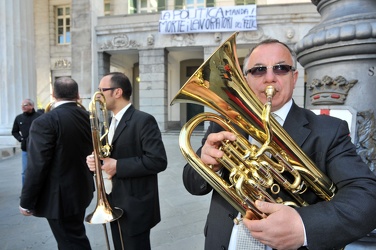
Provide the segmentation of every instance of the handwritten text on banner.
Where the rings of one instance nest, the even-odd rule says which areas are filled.
[[[245,6],[231,6],[207,8],[173,10],[168,10],[162,11],[159,23],[159,32],[165,34],[187,33],[206,32],[242,31],[249,30],[257,30],[256,11],[256,5],[247,5]]]

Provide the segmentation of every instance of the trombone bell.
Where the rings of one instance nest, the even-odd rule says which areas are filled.
[[[102,200],[97,202],[97,205],[95,210],[90,214],[86,216],[85,221],[91,224],[102,224],[114,221],[118,219],[122,216],[123,212],[123,210],[119,208],[114,207],[116,208],[111,209],[110,206],[104,201]]]

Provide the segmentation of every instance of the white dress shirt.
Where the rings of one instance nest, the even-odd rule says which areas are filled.
[[[112,140],[116,130],[116,128],[118,124],[113,124],[119,122],[126,111],[130,106],[132,104],[130,103],[127,105],[122,109],[115,115],[112,117],[112,121],[110,125],[109,139],[109,144],[113,145],[112,144]],[[112,192],[112,180],[110,180],[108,174],[104,171],[102,171],[102,173],[105,189],[106,193],[109,194]]]

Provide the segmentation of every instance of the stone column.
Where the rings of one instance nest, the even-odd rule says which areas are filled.
[[[1,1],[0,4],[0,87],[0,100],[1,104],[0,115],[0,146],[8,145],[16,145],[17,141],[11,135],[11,131],[15,116],[21,113],[21,103],[23,99],[30,98],[35,102],[35,107],[37,102],[36,97],[36,75],[34,49],[34,28],[33,1],[14,0],[10,1]]]
[[[358,148],[358,152],[373,171],[376,165],[376,130],[375,125],[376,95],[376,2],[372,0],[312,0],[321,16],[321,22],[311,29],[307,35],[297,44],[296,49],[299,61],[306,70],[307,75],[306,98],[306,106],[311,109],[338,117],[347,120],[350,127],[352,140]]]
[[[86,108],[90,101],[94,86],[95,86],[94,92],[98,84],[97,75],[98,77],[97,64],[98,59],[96,53],[97,49],[94,29],[98,15],[103,15],[103,1],[79,0],[73,0],[71,9],[72,13],[71,36],[72,64],[71,66],[72,78],[76,80],[79,85],[80,96]]]
[[[111,55],[105,52],[99,52],[98,55],[98,73],[97,80],[98,84],[94,85],[93,86],[93,91],[96,91],[100,81],[104,75],[109,73],[110,71],[110,63]]]
[[[216,47],[204,47],[204,61],[206,61],[218,48],[218,46],[214,46]],[[218,113],[209,107],[205,105],[204,108],[204,110],[205,112]],[[204,131],[208,131],[207,130],[209,127],[210,123],[209,121],[205,121],[204,124]]]
[[[140,106],[140,110],[149,113],[155,117],[162,132],[166,131],[167,127],[168,112],[167,108],[169,104],[167,98],[167,84],[168,52],[164,49],[148,49],[148,50],[139,50],[139,73],[140,81],[139,86]]]
[[[376,173],[376,122],[375,118],[376,104],[376,6],[375,0],[312,0],[321,16],[321,22],[311,29],[307,35],[297,44],[296,49],[299,61],[306,70],[307,75],[306,98],[306,106],[316,112],[335,116],[346,120],[349,124],[352,140],[356,146],[358,153],[373,172]],[[371,236],[362,239],[346,246],[346,250],[367,249],[373,249],[376,244],[375,239]],[[375,229],[370,235],[376,234]]]

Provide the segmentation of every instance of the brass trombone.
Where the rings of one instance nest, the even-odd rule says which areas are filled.
[[[85,221],[91,224],[103,224],[106,238],[107,248],[110,249],[106,223],[118,220],[123,214],[123,210],[116,207],[112,208],[107,200],[104,183],[100,160],[100,158],[110,157],[112,147],[108,141],[108,131],[109,131],[107,110],[105,97],[101,91],[95,92],[89,105],[89,109],[93,146],[93,154],[95,161],[95,176],[97,195],[97,203],[94,211],[90,214],[86,216]],[[122,249],[124,249],[121,230],[119,222],[118,222],[120,237],[122,245]]]

